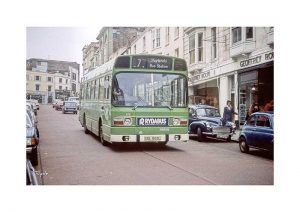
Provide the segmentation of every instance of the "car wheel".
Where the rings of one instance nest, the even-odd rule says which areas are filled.
[[[229,135],[226,140],[227,142],[231,142],[231,135]]]
[[[89,130],[87,128],[86,123],[86,119],[84,114],[84,119],[83,123],[84,121],[83,125],[85,134],[89,134]]]
[[[242,136],[239,140],[239,145],[240,151],[244,153],[248,153],[249,151],[249,147],[246,142],[246,139],[243,137]]]
[[[204,141],[205,137],[202,133],[201,127],[198,127],[197,130],[197,137],[199,142],[200,142]]]
[[[108,144],[108,142],[104,140],[103,131],[102,125],[100,121],[99,122],[99,128],[98,135],[99,133],[98,138],[100,142],[101,142],[103,146],[107,146]]]
[[[34,148],[32,151],[31,155],[30,156],[30,160],[33,166],[37,166],[38,164],[38,157],[37,148]]]

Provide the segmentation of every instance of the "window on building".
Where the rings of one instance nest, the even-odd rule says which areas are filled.
[[[146,37],[144,35],[143,40],[143,51],[147,50],[146,49]]]
[[[62,78],[59,78],[59,83],[62,83]]]
[[[50,82],[52,82],[52,77],[47,77],[47,81]]]
[[[59,90],[62,90],[62,86],[59,86]]]
[[[65,90],[68,90],[68,87],[66,85]]]
[[[66,79],[66,85],[68,83],[68,79]]]
[[[175,27],[175,34],[174,32],[175,39],[179,37],[179,27]]]
[[[41,76],[35,76],[35,81],[41,81]]]
[[[189,60],[190,64],[196,63],[195,62],[195,35],[193,35],[189,37]]]
[[[216,36],[216,27],[214,27],[211,29],[212,43],[212,59],[215,59],[217,56],[217,51]]]
[[[136,54],[136,45],[134,45],[134,54]]]
[[[160,45],[160,29],[156,29],[156,47],[159,47]]]
[[[253,27],[246,27],[246,39],[253,39]]]
[[[29,74],[26,74],[26,79],[28,82],[29,78]]]
[[[179,48],[176,48],[175,51],[175,57],[179,57]]]
[[[72,73],[72,80],[76,80],[76,74],[74,73]]]
[[[156,31],[152,30],[152,35],[151,33],[152,39],[152,47],[154,50],[155,46],[155,32]]]
[[[242,33],[241,27],[234,27],[236,28],[232,28],[232,42],[233,44],[238,42],[241,41],[242,37],[241,35]]]
[[[39,91],[40,90],[40,86],[41,85],[37,84],[34,86],[36,87],[36,91]]]
[[[199,33],[198,36],[198,61],[203,61],[203,33]]]
[[[48,91],[51,92],[51,90],[52,86],[50,85],[48,85]]]
[[[169,31],[170,27],[166,27],[166,36],[165,41],[166,39],[166,44],[169,44],[169,40],[170,34],[169,35],[170,29]]]

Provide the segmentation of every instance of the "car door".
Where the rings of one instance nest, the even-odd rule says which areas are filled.
[[[248,145],[252,146],[255,145],[256,141],[255,134],[254,134],[256,129],[254,128],[256,128],[255,123],[256,125],[256,117],[257,116],[253,115],[247,120],[246,125],[245,125],[243,130],[246,137],[246,138]]]
[[[265,149],[271,150],[272,146],[273,134],[273,129],[271,125],[271,121],[269,117],[266,115],[259,115],[257,118],[257,124],[256,122],[257,129],[255,133],[256,133],[257,141],[257,147]]]

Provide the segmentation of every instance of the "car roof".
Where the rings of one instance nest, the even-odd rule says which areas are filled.
[[[218,108],[208,105],[199,104],[197,105],[190,105],[187,107],[196,109],[203,108],[208,108],[212,109],[216,109]]]
[[[251,114],[251,116],[254,115],[265,115],[271,117],[275,116],[274,115],[273,111],[269,111],[265,112],[256,112]]]

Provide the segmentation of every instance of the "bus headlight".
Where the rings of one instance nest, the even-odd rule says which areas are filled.
[[[124,125],[127,126],[131,126],[132,125],[132,121],[131,118],[125,118],[124,121]]]
[[[187,119],[177,118],[173,118],[173,125],[176,126],[180,126],[187,125],[188,122]]]
[[[180,121],[179,118],[173,118],[173,125],[176,126],[180,125]]]
[[[113,125],[116,126],[131,126],[132,124],[132,119],[130,118],[123,118],[117,117],[119,118],[114,118],[113,121]]]

